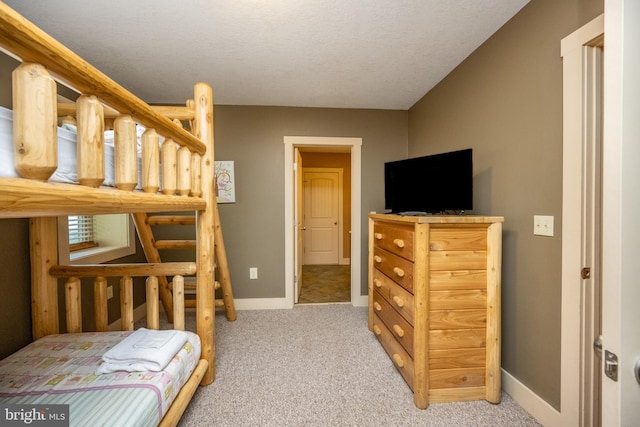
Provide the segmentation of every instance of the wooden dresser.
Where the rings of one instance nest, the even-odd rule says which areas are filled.
[[[500,359],[500,304],[502,217],[464,216],[403,216],[384,214],[369,214],[369,329],[375,334],[414,393],[414,404],[423,410],[432,402],[444,402],[485,399],[490,402],[499,403],[501,398]]]

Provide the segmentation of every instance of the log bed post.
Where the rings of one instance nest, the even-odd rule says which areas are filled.
[[[12,72],[13,106],[14,158],[15,168],[22,177],[47,181],[56,169],[58,156],[57,149],[57,122],[56,83],[43,65],[32,63],[22,63]]]
[[[120,294],[121,302],[120,300],[121,314],[121,331],[134,331],[133,299],[133,278],[130,276],[123,276],[120,281]]]
[[[180,147],[177,152],[177,169],[176,190],[178,195],[185,196],[189,196],[191,189],[191,154],[188,147]]]
[[[65,284],[65,295],[67,332],[74,333],[82,332],[82,320],[81,297],[81,283],[79,278],[75,277],[70,277]]]
[[[159,302],[158,279],[156,276],[149,276],[146,281],[146,294],[147,316],[147,328],[156,330],[160,328],[159,313]]]
[[[136,129],[136,124],[130,115],[119,115],[114,121],[115,171],[114,169],[115,183],[116,187],[122,190],[129,191],[134,190],[138,182],[137,140]]]
[[[83,94],[79,96],[76,102],[77,108],[77,168],[78,180],[81,185],[92,187],[98,187],[103,183],[105,176],[104,167],[104,109],[99,99],[94,95]]]
[[[192,151],[191,176],[191,195],[194,197],[201,197],[201,184],[202,186],[201,174],[202,162],[201,155],[197,153]],[[195,111],[195,102],[192,98],[186,101],[186,108],[192,110],[190,111]],[[195,134],[195,125],[192,120],[189,120],[189,128],[192,133]]]
[[[49,268],[57,263],[58,258],[57,245],[57,222],[56,217],[43,217],[39,218],[31,218],[29,223],[30,229],[31,286],[32,316],[32,332],[34,340],[52,334],[59,334],[57,279],[49,274]]]
[[[177,173],[177,153],[178,145],[172,140],[174,139],[166,138],[162,144],[161,149],[162,177],[162,193],[169,195],[173,195],[176,193]]]
[[[103,332],[108,330],[108,305],[103,302],[108,300],[107,293],[107,279],[102,276],[97,276],[94,281],[94,303],[95,323],[97,331]]]
[[[207,149],[202,158],[201,179],[201,197],[206,201],[206,209],[196,212],[196,229],[197,235],[196,258],[197,263],[196,302],[196,328],[201,340],[201,358],[208,360],[208,369],[201,382],[202,385],[209,385],[215,378],[215,300],[214,277],[214,236],[216,199],[214,189],[214,154],[213,111],[213,95],[211,87],[205,83],[197,83],[194,88],[194,135],[205,144]]]
[[[144,192],[155,193],[159,191],[160,173],[159,137],[155,129],[147,129],[142,136],[142,187]]]

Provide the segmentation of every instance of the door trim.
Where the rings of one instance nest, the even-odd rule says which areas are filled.
[[[564,425],[579,425],[582,416],[580,401],[582,393],[581,369],[581,302],[582,280],[579,274],[583,266],[584,228],[583,208],[585,204],[583,188],[586,125],[584,121],[584,90],[585,84],[584,65],[587,52],[604,34],[604,15],[601,15],[563,39],[561,43],[561,53],[563,61],[563,160],[562,276],[561,319],[561,397],[560,422]],[[576,393],[577,388],[581,393]]]
[[[352,192],[351,205],[351,303],[355,306],[366,306],[368,301],[367,296],[360,293],[362,288],[361,281],[362,272],[361,261],[362,234],[361,225],[362,221],[361,214],[361,154],[362,138],[342,137],[318,137],[296,136],[284,136],[285,198],[285,307],[294,308],[294,252],[295,248],[294,235],[295,222],[294,217],[294,199],[293,195],[294,181],[294,172],[293,168],[295,147],[344,147],[350,149],[351,157],[351,188]]]

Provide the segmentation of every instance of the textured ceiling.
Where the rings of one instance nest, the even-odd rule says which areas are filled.
[[[193,83],[204,80],[213,86],[216,104],[391,109],[408,109],[525,5],[529,0],[147,0],[111,0],[107,1],[65,0],[4,0],[10,6],[142,99],[154,103],[181,103],[192,96]]]

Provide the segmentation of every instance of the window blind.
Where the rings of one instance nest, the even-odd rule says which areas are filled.
[[[94,216],[90,215],[78,215],[76,216],[68,216],[69,245],[71,250],[77,249],[81,247],[96,246],[96,222]]]

